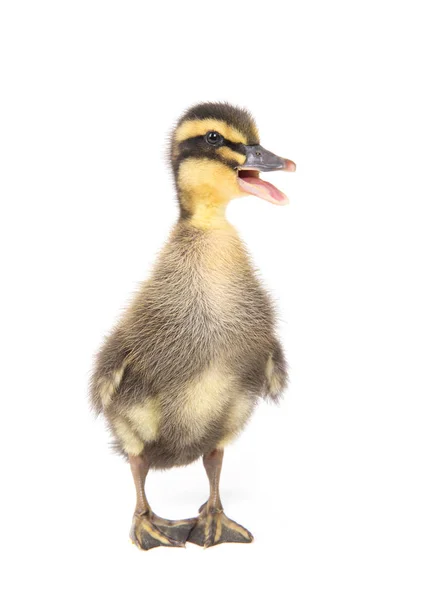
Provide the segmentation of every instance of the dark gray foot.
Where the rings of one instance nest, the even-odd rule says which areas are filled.
[[[160,529],[156,524],[156,520],[161,520],[152,514],[146,513],[142,515],[134,515],[130,536],[133,543],[141,550],[149,550],[153,548],[161,546],[176,547],[185,547],[185,540],[179,540],[172,537]],[[175,528],[175,534],[178,529]]]
[[[191,531],[197,523],[197,518],[181,520],[169,520],[163,519],[154,515],[153,518],[153,522],[159,530],[172,539],[183,543],[184,545],[187,540]]]
[[[212,546],[224,543],[250,543],[254,540],[252,534],[242,526],[228,518],[221,510],[208,511],[206,505],[202,510],[195,525],[190,533],[187,541],[202,546],[206,548]]]

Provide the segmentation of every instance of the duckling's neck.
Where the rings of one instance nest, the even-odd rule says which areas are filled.
[[[228,227],[229,224],[226,218],[226,205],[201,204],[196,207],[190,218],[190,224],[199,229],[219,229]]]
[[[196,192],[179,198],[181,207],[181,216],[189,222],[194,227],[205,230],[210,229],[225,229],[231,226],[226,218],[226,208],[228,204],[228,200],[224,199],[215,193],[200,192]]]

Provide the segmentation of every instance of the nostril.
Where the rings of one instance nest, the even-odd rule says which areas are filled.
[[[256,151],[256,156],[258,156],[258,157],[262,155],[263,154],[259,151]]]

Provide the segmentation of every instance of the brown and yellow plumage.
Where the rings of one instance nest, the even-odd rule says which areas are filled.
[[[242,166],[246,161],[249,147],[259,148],[257,129],[249,113],[229,105],[208,103],[192,108],[180,120],[172,136],[171,159],[181,211],[181,215],[158,259],[150,277],[141,287],[134,300],[99,352],[92,379],[91,396],[94,409],[105,416],[118,449],[129,458],[136,482],[143,469],[185,465],[205,455],[206,470],[209,463],[220,469],[215,460],[223,454],[222,448],[244,428],[259,397],[266,396],[276,399],[284,389],[287,377],[283,352],[275,336],[275,321],[273,307],[252,266],[247,252],[235,229],[225,218],[225,207],[232,198],[243,194],[239,181]],[[206,545],[224,541],[252,541],[238,532],[233,539],[222,539],[222,517],[218,518],[219,541],[207,541],[200,522],[210,523],[211,515],[222,512],[217,504],[205,506],[199,520],[192,520],[191,529],[177,525],[160,528],[160,519],[152,514],[143,492],[137,496],[136,516],[132,536],[141,549],[163,544],[163,536],[183,544],[187,540]],[[152,526],[159,532],[152,542]],[[139,531],[149,532],[147,540]]]

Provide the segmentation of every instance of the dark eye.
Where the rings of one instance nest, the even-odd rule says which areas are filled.
[[[218,132],[214,131],[211,131],[206,134],[206,140],[209,144],[213,145],[216,145],[221,142],[223,138],[222,137]]]

